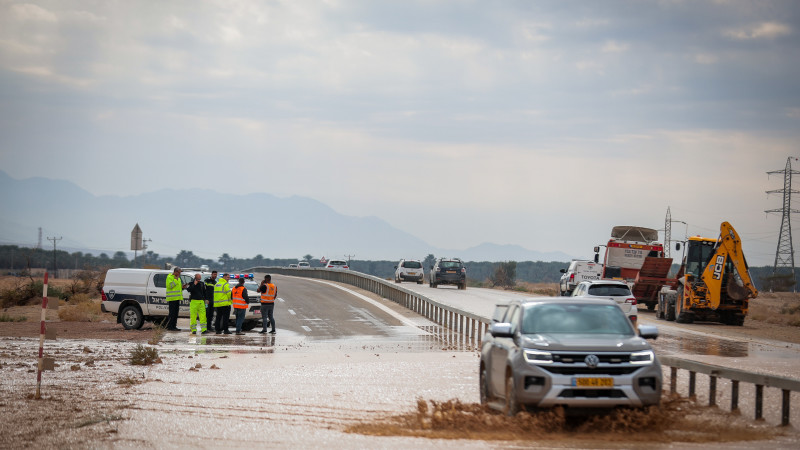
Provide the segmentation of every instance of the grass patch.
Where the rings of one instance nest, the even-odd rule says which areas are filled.
[[[27,318],[23,316],[16,316],[18,317],[11,316],[4,313],[0,314],[0,322],[23,322],[27,321]]]
[[[133,365],[150,365],[162,362],[156,349],[151,347],[145,347],[139,343],[131,352],[130,363]]]
[[[60,320],[70,322],[93,322],[101,320],[103,314],[101,308],[100,304],[92,301],[87,299],[88,300],[78,303],[69,302],[71,303],[59,307],[58,314]]]
[[[148,344],[152,345],[156,345],[160,343],[164,336],[166,332],[166,328],[160,323],[154,323],[151,335],[149,341],[148,339]]]
[[[140,384],[143,382],[142,379],[133,377],[132,376],[129,376],[118,379],[116,382],[118,385],[127,386],[132,386]]]
[[[751,300],[749,305],[748,320],[760,321],[772,324],[800,327],[800,294],[794,293],[761,293],[758,298]]]

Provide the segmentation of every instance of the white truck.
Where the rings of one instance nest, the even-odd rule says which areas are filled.
[[[168,306],[166,302],[166,278],[172,272],[168,270],[131,269],[109,269],[101,293],[102,301],[101,306],[102,312],[108,312],[117,317],[117,322],[122,324],[125,329],[140,329],[145,321],[158,322],[165,320],[168,314]],[[260,298],[256,292],[252,292],[248,289],[250,299],[242,330],[248,331],[253,329],[261,323],[260,308]],[[184,290],[179,310],[179,318],[189,318],[189,293]],[[182,281],[187,284],[192,281],[196,272],[187,271],[181,274]],[[235,323],[234,311],[231,311],[230,323]],[[211,273],[201,273],[203,281]],[[232,280],[231,289],[237,284]]]
[[[603,270],[603,264],[598,263],[590,260],[573,260],[567,269],[562,269],[559,271],[563,274],[560,279],[559,286],[560,296],[570,296],[578,284],[583,281],[596,280],[600,280]]]

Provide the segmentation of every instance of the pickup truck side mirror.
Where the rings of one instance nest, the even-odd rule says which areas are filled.
[[[566,269],[562,268],[561,270],[560,268],[560,273],[566,273]]]
[[[679,251],[681,247],[680,243],[676,243],[675,247],[676,251]]]
[[[651,339],[656,340],[659,334],[656,326],[646,325],[638,325],[639,336],[645,339]]]
[[[513,337],[512,328],[511,323],[494,323],[489,326],[489,331],[494,337],[499,338],[509,338]]]
[[[594,257],[594,261],[595,263],[599,263],[599,254],[597,253],[595,253]]]

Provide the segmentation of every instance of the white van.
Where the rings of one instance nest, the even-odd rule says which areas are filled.
[[[602,264],[589,260],[573,260],[567,269],[562,269],[559,271],[563,274],[560,279],[559,286],[560,296],[570,296],[578,284],[583,281],[596,280],[601,279],[603,268]]]
[[[168,306],[166,302],[166,278],[173,271],[167,270],[133,269],[109,269],[101,293],[102,299],[101,308],[103,312],[108,312],[117,317],[117,322],[122,324],[125,329],[140,329],[145,321],[160,322],[168,316]],[[248,331],[253,329],[261,323],[260,307],[260,298],[255,292],[248,291],[250,301],[242,330]],[[184,289],[183,299],[180,303],[179,318],[190,318],[189,293]],[[196,272],[186,271],[181,274],[182,283],[191,283]],[[235,323],[235,317],[232,309],[230,317],[231,323]],[[201,273],[203,281],[211,273]],[[237,284],[231,279],[231,289]]]

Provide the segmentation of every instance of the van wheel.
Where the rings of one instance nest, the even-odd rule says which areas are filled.
[[[483,406],[488,402],[490,397],[488,387],[488,380],[487,373],[485,368],[481,368],[481,371],[479,375],[479,380],[480,402]]]
[[[124,307],[120,315],[120,321],[125,329],[139,329],[142,327],[144,320],[143,315],[139,308],[135,306],[131,305]]]
[[[515,383],[513,375],[509,374],[506,380],[506,390],[505,394],[506,400],[505,402],[504,413],[508,416],[514,417],[520,410],[520,406],[517,399],[516,394]]]

